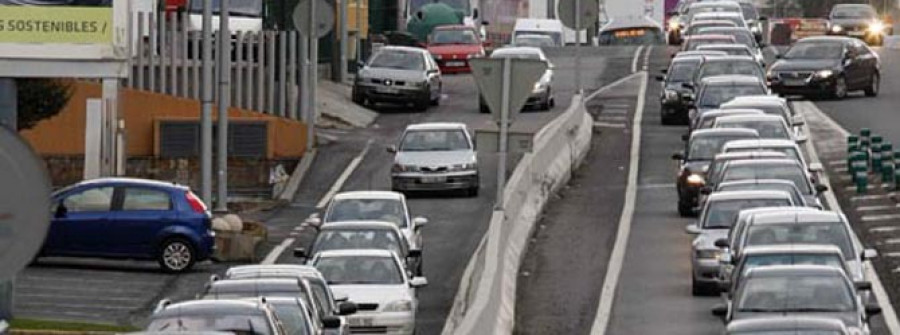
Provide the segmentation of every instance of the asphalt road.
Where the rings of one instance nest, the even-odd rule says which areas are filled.
[[[389,173],[392,157],[384,148],[395,143],[405,127],[411,123],[442,121],[462,122],[474,129],[490,126],[490,116],[478,113],[476,85],[470,75],[448,75],[444,77],[443,97],[440,105],[422,113],[412,113],[402,108],[382,106],[376,124],[367,129],[341,130],[322,130],[338,139],[332,143],[320,145],[317,157],[293,202],[274,211],[255,214],[253,218],[265,221],[270,230],[262,256],[280,244],[286,251],[276,258],[278,263],[297,263],[289,251],[294,247],[308,245],[314,236],[311,230],[298,227],[303,220],[318,210],[317,206],[330,189],[349,190],[389,190]],[[211,274],[223,272],[230,264],[201,264],[191,274],[167,275],[157,271],[153,262],[112,262],[87,259],[48,259],[25,270],[17,280],[15,311],[18,316],[98,322],[141,326],[159,299],[167,297],[176,301],[190,299],[198,293]],[[495,154],[480,152],[482,190],[477,198],[458,197],[454,195],[416,196],[409,200],[413,214],[429,217],[430,223],[425,228],[424,271],[431,285],[419,291],[420,302],[417,329],[419,334],[438,334],[450,309],[462,272],[487,227],[495,193]],[[548,55],[556,67],[554,86],[558,106],[549,112],[526,112],[521,114],[513,128],[535,132],[566,108],[575,89],[573,53],[571,49],[549,50]],[[632,52],[632,48],[586,50],[582,70],[586,90],[593,90],[607,80],[601,75],[607,70],[607,57],[624,57]],[[355,171],[346,168],[356,157],[360,162]],[[348,174],[342,185],[334,185],[342,174]]]

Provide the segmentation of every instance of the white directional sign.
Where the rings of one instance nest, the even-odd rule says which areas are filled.
[[[316,1],[315,6],[316,29],[315,38],[321,38],[327,35],[333,28],[335,23],[334,10],[333,5],[326,1],[320,0],[300,0],[295,9],[292,16],[296,28],[303,34],[308,35],[310,15],[310,6],[312,1]]]
[[[599,13],[599,4],[598,0],[559,0],[558,5],[559,20],[567,27],[574,30],[583,30],[591,26],[598,21]],[[576,1],[580,1],[579,7],[580,11],[580,27],[576,27]]]
[[[547,63],[541,60],[525,59],[509,59],[507,63],[502,59],[493,58],[471,59],[470,65],[480,92],[496,121],[500,121],[502,112],[504,77],[504,64],[509,64],[510,68],[508,72],[509,77],[507,82],[509,86],[508,93],[508,121],[512,122],[515,117],[524,106],[527,100],[532,93],[535,84],[543,75],[548,67]]]

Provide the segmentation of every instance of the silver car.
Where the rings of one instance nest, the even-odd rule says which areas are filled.
[[[525,104],[526,107],[533,107],[540,110],[548,110],[555,106],[555,94],[552,87],[553,77],[553,65],[540,48],[532,47],[503,47],[492,52],[490,58],[506,58],[529,59],[539,60],[544,62],[548,65],[547,69],[540,79],[535,83],[531,94]],[[484,99],[479,94],[480,113],[489,113],[490,111]]]
[[[413,104],[415,109],[422,111],[426,110],[430,105],[437,105],[440,101],[442,85],[441,72],[432,56],[427,50],[419,48],[395,46],[387,46],[380,49],[372,55],[367,63],[362,64],[354,81],[352,93],[352,99],[356,104],[366,105],[381,102],[409,104]]]
[[[781,191],[738,191],[734,192],[722,192],[711,194],[704,206],[698,222],[686,227],[688,233],[698,235],[692,243],[691,261],[692,265],[692,294],[697,295],[719,293],[719,286],[720,258],[725,252],[715,245],[715,241],[726,237],[729,229],[734,222],[740,210],[761,207],[790,207],[795,206],[790,195]]]
[[[168,300],[161,301],[149,319],[149,323],[145,330],[149,332],[158,332],[175,330],[184,332],[191,331],[195,332],[226,331],[231,333],[277,335],[287,334],[273,307],[262,299],[255,302],[243,300],[198,300],[176,303],[172,303]]]
[[[480,187],[477,158],[472,139],[466,125],[461,123],[425,123],[408,126],[402,136],[398,147],[389,147],[388,151],[395,154],[394,161],[391,171],[392,189],[399,192],[408,191],[463,190],[470,196],[477,196]]]

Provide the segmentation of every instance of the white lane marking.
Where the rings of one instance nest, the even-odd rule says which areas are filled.
[[[260,264],[263,265],[270,265],[275,263],[280,255],[285,251],[287,247],[294,243],[295,239],[293,238],[288,238],[284,240],[283,239],[282,243],[275,247],[263,260]]]
[[[619,79],[605,86],[600,88],[593,92],[584,99],[585,104],[600,94],[627,81],[632,79],[634,77],[641,75],[641,73],[635,73]]]
[[[881,211],[888,210],[894,210],[900,208],[900,204],[896,205],[884,205],[864,206],[860,206],[856,207],[856,211],[861,212]]]
[[[879,195],[863,195],[851,196],[851,201],[860,201],[877,200],[888,199],[896,195],[896,194],[892,192],[887,194]]]
[[[872,291],[883,311],[882,313],[885,323],[891,334],[900,334],[900,322],[889,298],[881,282],[870,261],[866,261],[863,266],[866,276],[872,284]],[[807,105],[805,111],[815,115],[829,124],[831,128],[840,132],[845,139],[850,133],[821,111],[812,103],[807,101],[802,103],[795,103],[795,105],[801,105],[805,103]],[[825,197],[830,209],[837,210],[840,206],[832,190],[827,174],[822,173],[821,175],[821,182],[825,185],[829,186],[829,191],[825,191]],[[813,135],[807,123],[803,126],[809,138],[805,145],[808,153],[811,158],[811,163],[821,162],[815,149]]]
[[[654,189],[669,188],[673,188],[673,190],[676,186],[672,183],[658,183],[656,184],[643,184],[639,185],[639,189]]]
[[[845,166],[841,166],[833,168],[835,172],[844,173],[850,172],[849,171],[849,169]]]
[[[881,215],[862,215],[861,220],[865,222],[882,221],[888,221],[900,219],[900,214],[885,214]]]
[[[831,160],[833,161],[829,161],[828,164],[830,166],[845,166],[847,165],[847,161],[841,160]]]
[[[642,69],[643,71],[647,71],[649,66],[649,59],[651,54],[652,48],[653,50],[653,45],[650,45],[650,46],[646,48],[646,53],[644,57],[644,61]]]
[[[605,107],[602,111],[602,114],[626,114],[631,110],[629,109],[605,109]]]
[[[632,62],[631,70],[632,74],[637,72],[638,61],[639,63],[641,53],[645,47],[646,46],[642,45],[637,48],[637,49],[634,54]]]
[[[638,188],[638,177],[640,160],[641,138],[641,125],[645,102],[648,79],[647,72],[642,72],[642,79],[638,96],[636,110],[632,127],[632,136],[629,171],[623,208],[619,222],[618,230],[615,242],[608,265],[601,292],[597,313],[591,329],[591,335],[601,335],[605,334],[611,315],[616,290],[626,253]]]
[[[871,233],[888,233],[900,230],[900,227],[890,226],[881,226],[877,227],[874,227],[869,229],[870,234]]]
[[[610,121],[614,122],[616,121],[623,122],[627,120],[627,116],[615,116],[611,115],[607,116],[601,114],[601,115],[597,116],[595,120],[602,121]]]
[[[361,162],[369,150],[373,141],[370,139],[363,150],[351,161],[326,194],[319,201],[316,206],[317,209],[321,209],[325,207],[331,199],[343,186],[346,181],[358,166]]]
[[[612,123],[596,121],[593,123],[593,127],[598,128],[622,128],[622,129],[626,127],[626,123]]]

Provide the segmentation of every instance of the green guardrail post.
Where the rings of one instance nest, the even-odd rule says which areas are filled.
[[[860,139],[868,139],[871,135],[871,129],[867,128],[861,128],[860,133]]]
[[[893,151],[892,143],[886,142],[882,144],[881,152],[882,160],[880,166],[879,166],[882,177],[882,181],[888,183],[893,182],[894,158],[895,154]]]
[[[852,177],[853,171],[851,168],[853,153],[856,152],[860,151],[859,148],[858,141],[857,143],[853,143],[848,145],[847,152],[847,171]]]
[[[873,145],[871,148],[871,162],[870,166],[873,173],[877,172],[876,168],[880,168],[882,160],[882,153],[881,151],[882,147],[880,143],[878,144],[873,143]]]
[[[855,177],[854,180],[856,187],[857,194],[865,194],[867,190],[868,184],[868,171],[864,168],[858,168],[855,173]]]

